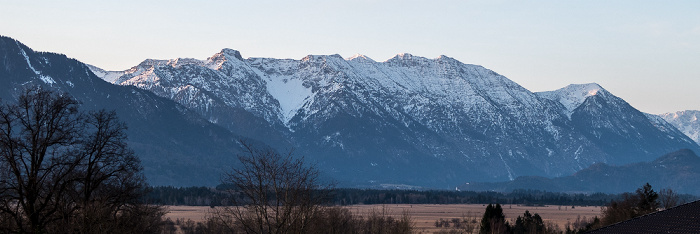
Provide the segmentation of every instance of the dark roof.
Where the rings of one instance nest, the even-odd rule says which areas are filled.
[[[587,233],[700,233],[700,200],[678,206],[642,216],[595,230]]]

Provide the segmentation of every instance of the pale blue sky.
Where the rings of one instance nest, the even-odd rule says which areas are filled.
[[[700,110],[700,1],[388,1],[372,0],[350,1],[31,1],[0,1],[0,35],[12,37],[39,51],[57,52],[109,70],[125,70],[147,58],[166,59],[184,57],[204,59],[224,48],[238,49],[246,57],[301,58],[309,54],[339,54],[346,58],[358,53],[383,61],[403,52],[430,58],[446,55],[467,63],[481,65],[504,75],[532,91],[554,90],[572,83],[596,82],[642,111],[659,113],[690,109]]]

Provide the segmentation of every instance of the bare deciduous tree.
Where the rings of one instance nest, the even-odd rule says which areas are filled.
[[[661,206],[665,209],[667,209],[680,205],[680,199],[679,195],[669,188],[665,189],[661,189],[659,193],[659,197],[661,201]]]
[[[47,224],[58,218],[54,215],[61,208],[58,202],[68,191],[67,181],[72,181],[72,172],[79,166],[78,157],[75,153],[75,146],[79,144],[80,127],[83,118],[77,110],[78,102],[66,96],[56,96],[40,90],[35,92],[28,92],[19,97],[17,105],[3,105],[0,110],[0,144],[2,144],[2,166],[3,173],[0,179],[0,189],[2,202],[0,209],[5,214],[11,216],[19,230],[36,233],[45,231]]]
[[[601,218],[601,222],[602,226],[605,226],[630,219],[657,211],[660,205],[658,201],[659,195],[654,191],[649,183],[647,183],[636,190],[634,194],[630,193],[624,193],[623,196],[624,199],[619,201],[612,201],[608,206],[601,208],[602,217]]]
[[[144,223],[124,222],[124,219],[145,220],[132,215],[149,213],[152,217],[162,213],[158,207],[143,207],[137,203],[144,187],[144,183],[139,160],[126,145],[125,125],[117,120],[115,112],[101,111],[86,113],[78,111],[79,103],[67,95],[36,88],[26,90],[19,98],[17,104],[0,104],[0,213],[5,231],[34,233],[57,232],[106,233],[120,232],[120,221],[123,228],[133,228]]]
[[[282,155],[271,149],[263,149],[255,148],[251,144],[241,141],[245,149],[245,155],[239,155],[241,166],[224,175],[223,182],[233,185],[231,200],[233,206],[221,207],[213,213],[213,218],[230,226],[232,230],[240,228],[247,233],[306,233],[313,218],[321,209],[323,204],[326,200],[330,185],[323,185],[319,177],[319,171],[313,167],[305,165],[302,158],[294,158],[292,152]]]

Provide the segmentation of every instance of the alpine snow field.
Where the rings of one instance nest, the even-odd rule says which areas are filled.
[[[498,73],[477,65],[465,64],[446,56],[430,59],[402,53],[381,63],[360,55],[345,59],[338,55],[310,55],[301,59],[243,58],[237,50],[225,49],[205,60],[187,59],[147,60],[126,71],[106,71],[57,54],[36,52],[10,38],[0,36],[0,97],[11,101],[22,89],[38,85],[67,92],[91,108],[114,109],[129,126],[130,144],[142,159],[149,182],[154,185],[217,185],[220,173],[235,165],[235,155],[240,152],[238,138],[285,152],[291,150],[319,168],[327,178],[337,181],[340,186],[419,186],[433,188],[453,188],[466,182],[490,182],[512,180],[520,176],[566,176],[597,163],[616,165],[651,161],[667,153],[683,149],[700,152],[698,144],[661,117],[642,113],[597,84],[571,85],[556,91],[533,93]]]

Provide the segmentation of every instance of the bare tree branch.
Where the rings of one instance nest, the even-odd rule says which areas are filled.
[[[0,221],[5,231],[36,233],[55,232],[106,233],[119,231],[117,223],[136,214],[147,215],[157,215],[159,208],[154,209],[143,207],[137,203],[145,184],[141,171],[140,162],[126,144],[126,126],[118,120],[115,112],[101,111],[85,113],[78,110],[78,102],[65,94],[35,88],[26,90],[19,98],[16,104],[0,104],[0,189]],[[127,223],[125,226],[133,227],[137,222]],[[12,218],[12,223],[8,223],[6,216]],[[113,229],[103,229],[111,225]]]
[[[309,223],[314,215],[317,215],[327,198],[331,185],[323,185],[319,179],[320,174],[316,168],[304,164],[303,158],[295,158],[292,150],[285,154],[279,154],[275,150],[267,148],[256,148],[251,144],[241,140],[245,153],[237,157],[242,164],[224,175],[223,182],[231,185],[235,188],[231,191],[231,202],[233,206],[221,208],[215,213],[222,221],[229,217],[235,220],[234,224],[247,233],[303,233],[308,231]]]

